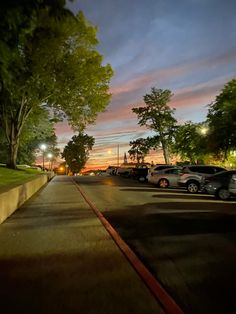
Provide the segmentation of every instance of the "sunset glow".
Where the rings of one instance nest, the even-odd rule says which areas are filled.
[[[76,13],[81,9],[92,24],[98,26],[98,37],[100,44],[97,49],[104,55],[104,63],[110,63],[115,73],[110,85],[112,100],[104,113],[99,114],[95,125],[88,126],[85,132],[95,138],[95,144],[90,154],[90,158],[86,165],[86,169],[104,169],[109,165],[116,165],[118,160],[122,164],[125,151],[128,158],[129,142],[141,137],[146,137],[154,134],[149,130],[139,126],[136,115],[132,112],[132,108],[144,105],[143,96],[151,91],[151,87],[171,90],[173,96],[169,104],[172,108],[176,108],[175,117],[181,123],[186,121],[201,122],[205,120],[209,104],[213,102],[226,83],[236,76],[236,24],[235,19],[236,1],[227,1],[227,4],[219,0],[189,1],[178,2],[169,0],[126,1],[104,0],[100,1],[86,0],[78,0],[68,4],[71,10]],[[59,148],[63,148],[73,135],[72,131],[65,121],[56,126]],[[161,151],[152,151],[145,161],[157,163],[163,162]],[[119,144],[119,157],[116,151]]]

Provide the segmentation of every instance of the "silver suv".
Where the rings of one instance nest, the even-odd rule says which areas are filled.
[[[196,193],[200,190],[201,190],[204,179],[217,173],[223,171],[227,170],[221,167],[208,165],[186,165],[188,166],[183,166],[182,170],[179,176],[178,185],[182,187],[186,187],[188,192],[192,193]]]

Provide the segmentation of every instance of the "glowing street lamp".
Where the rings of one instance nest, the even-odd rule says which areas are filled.
[[[202,127],[200,128],[200,132],[202,135],[206,135],[208,131],[208,128],[206,127]]]
[[[47,147],[45,144],[41,144],[40,149],[41,149],[43,153],[42,158],[43,156],[43,172],[44,170],[44,154]]]

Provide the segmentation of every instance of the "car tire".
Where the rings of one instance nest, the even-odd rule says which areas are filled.
[[[140,176],[138,179],[139,182],[145,182],[146,180],[147,179],[143,176]]]
[[[217,198],[223,200],[228,200],[230,197],[230,193],[227,188],[221,188],[217,190],[216,195]]]
[[[163,178],[164,179],[160,179],[158,183],[158,187],[163,188],[168,188],[169,187],[169,183],[168,180]]]
[[[198,182],[196,181],[189,181],[187,184],[187,191],[190,193],[197,193],[199,191],[199,187],[200,187]]]

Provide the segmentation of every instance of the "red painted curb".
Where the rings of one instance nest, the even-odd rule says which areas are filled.
[[[173,299],[164,289],[156,279],[149,271],[144,265],[130,248],[119,235],[93,203],[89,200],[84,192],[80,187],[77,182],[74,181],[78,189],[85,200],[89,205],[95,213],[100,220],[115,242],[136,271],[157,300],[160,303],[167,314],[185,314],[182,310],[176,303]]]

